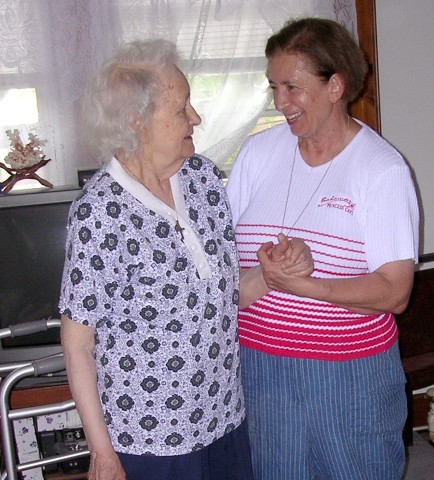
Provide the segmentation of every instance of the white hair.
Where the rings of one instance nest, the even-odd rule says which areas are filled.
[[[136,151],[139,145],[138,130],[131,127],[133,123],[139,121],[141,126],[145,125],[154,112],[156,102],[158,98],[161,79],[159,73],[163,67],[176,66],[179,59],[175,44],[169,41],[161,39],[132,42],[124,46],[98,69],[89,84],[83,98],[81,111],[83,135],[87,144],[100,161],[105,161],[121,151],[128,155]]]

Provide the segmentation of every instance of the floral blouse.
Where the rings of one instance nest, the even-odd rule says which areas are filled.
[[[176,175],[187,217],[182,223],[195,238],[193,244],[183,241],[175,229],[173,219],[160,213],[138,199],[137,191],[144,188],[116,168],[102,167],[71,206],[60,305],[60,311],[73,320],[95,328],[95,357],[100,398],[115,451],[133,454],[178,455],[201,449],[239,426],[245,415],[240,377],[238,336],[236,323],[239,291],[239,275],[238,260],[227,197],[217,168],[206,158],[196,155],[188,159]],[[197,245],[210,273],[201,275],[199,266],[205,263],[193,258]]]

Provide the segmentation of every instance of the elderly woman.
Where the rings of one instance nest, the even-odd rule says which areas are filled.
[[[264,281],[271,290],[256,301],[243,303],[239,323],[243,377],[255,478],[264,480],[343,479],[397,480],[401,477],[405,461],[402,432],[406,417],[405,379],[401,365],[397,341],[398,333],[393,314],[404,311],[409,298],[418,251],[418,207],[410,172],[403,158],[383,139],[366,125],[350,116],[346,107],[361,92],[367,68],[362,52],[344,27],[332,21],[308,18],[290,22],[266,43],[267,75],[277,109],[285,116],[287,122],[248,139],[240,152],[229,181],[228,189],[241,265],[245,268],[257,265],[256,248],[271,236],[281,232],[289,237],[300,236],[311,247],[316,267],[311,277],[286,276],[280,265],[272,262],[267,247],[261,247],[258,254],[263,275],[257,285]],[[255,272],[244,274],[254,283]]]
[[[176,65],[176,48],[168,41],[156,40],[129,44],[122,49],[98,71],[88,89],[83,102],[83,127],[98,156],[105,164],[86,186],[83,192],[71,207],[67,251],[60,306],[63,314],[61,334],[70,386],[84,427],[91,454],[90,480],[229,480],[250,480],[252,475],[239,363],[239,348],[236,323],[239,294],[239,265],[228,202],[217,168],[207,159],[194,153],[192,134],[200,119],[190,102],[190,90],[186,79]],[[291,275],[308,275],[311,271],[311,258],[303,243],[281,238],[279,244],[270,250],[270,257],[277,264],[290,266]],[[250,299],[268,288],[262,278],[248,289]]]
[[[128,44],[98,71],[84,98],[84,126],[101,159],[108,161],[91,180],[71,208],[67,252],[60,305],[63,313],[61,333],[71,391],[82,420],[91,453],[90,480],[217,479],[247,480],[252,478],[239,364],[239,348],[236,331],[238,300],[238,261],[227,200],[217,168],[205,158],[194,154],[192,134],[200,119],[190,102],[189,84],[176,65],[177,57],[174,45],[162,40]]]

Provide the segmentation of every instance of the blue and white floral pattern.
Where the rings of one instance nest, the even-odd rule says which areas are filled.
[[[95,351],[100,397],[115,451],[135,454],[174,455],[189,453],[208,445],[240,425],[245,415],[239,368],[239,348],[236,322],[239,284],[238,260],[226,192],[221,183],[218,169],[207,159],[197,155],[186,160],[179,174],[191,226],[200,241],[212,271],[211,278],[200,279],[189,252],[170,222],[144,205],[117,183],[104,167],[94,177],[71,207],[60,310],[73,320],[95,328],[96,347]]]

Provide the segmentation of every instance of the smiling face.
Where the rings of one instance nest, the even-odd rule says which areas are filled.
[[[201,121],[200,117],[190,103],[190,90],[187,80],[180,70],[174,66],[164,68],[161,72],[161,92],[157,100],[155,110],[150,120],[144,128],[144,137],[142,143],[147,161],[151,163],[154,171],[170,175],[178,171],[185,159],[194,154],[194,146],[192,137],[194,126],[199,125]]]
[[[328,81],[312,73],[308,64],[301,55],[284,53],[279,53],[270,57],[268,61],[267,75],[272,92],[276,109],[285,116],[293,134],[303,138],[314,138],[327,128],[327,124],[332,114],[334,105],[338,99],[334,96],[331,83],[332,79]]]

